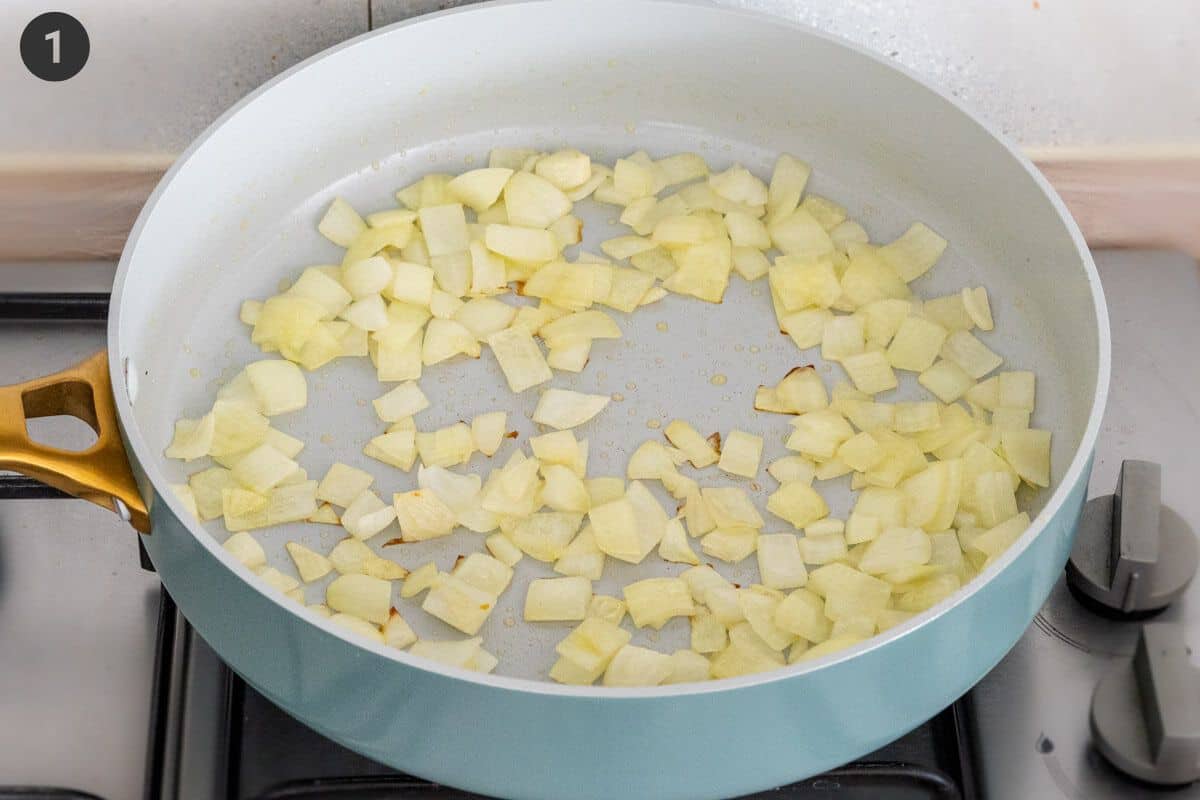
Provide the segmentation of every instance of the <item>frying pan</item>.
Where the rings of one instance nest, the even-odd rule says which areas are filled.
[[[525,797],[724,797],[776,785],[836,767],[897,737],[947,706],[989,671],[1021,635],[1064,566],[1085,491],[1109,377],[1109,328],[1098,276],[1079,232],[1046,182],[1014,148],[948,97],[854,46],[777,19],[683,2],[573,1],[488,4],[425,17],[351,40],[276,78],[231,109],[189,148],[154,191],[128,240],[114,287],[107,352],[56,376],[0,391],[0,467],[21,471],[123,514],[140,532],[161,578],[190,622],[232,667],[263,694],[320,732],[372,758],[423,777],[488,794]],[[1029,501],[1035,522],[1011,548],[960,593],[884,634],[826,658],[757,676],[639,690],[563,686],[544,681],[553,646],[570,626],[515,624],[527,579],[547,571],[527,558],[481,635],[501,664],[490,677],[447,667],[359,639],[264,586],[222,548],[223,529],[194,521],[168,489],[187,472],[161,455],[177,417],[203,412],[220,382],[260,355],[236,317],[241,300],[276,293],[280,279],[341,257],[313,228],[336,194],[365,210],[392,206],[392,191],[431,171],[462,172],[500,146],[577,147],[607,162],[642,147],[655,156],[691,149],[720,169],[736,161],[765,176],[779,151],[794,153],[814,165],[811,190],[838,200],[882,242],[921,219],[952,242],[941,263],[915,286],[924,297],[983,284],[993,297],[998,329],[984,338],[1014,368],[1033,368],[1040,378],[1036,426],[1054,430],[1052,486]],[[783,423],[751,410],[753,386],[776,381],[797,364],[820,360],[778,335],[763,286],[736,280],[719,307],[673,295],[622,320],[623,340],[598,344],[583,374],[556,377],[553,385],[624,396],[579,433],[591,441],[590,474],[622,474],[629,452],[671,418],[690,419],[701,431],[744,429],[767,438],[766,460],[782,454]],[[404,491],[413,479],[358,455],[379,426],[366,402],[384,392],[368,362],[337,362],[309,375],[310,407],[274,423],[308,443],[300,462],[315,477],[337,459],[375,472],[380,492]],[[418,423],[426,429],[504,408],[525,441],[535,394],[510,395],[489,353],[480,360],[429,367],[421,384],[433,402]],[[98,429],[98,443],[85,453],[65,453],[28,442],[22,420],[54,412],[78,415]],[[274,566],[291,571],[282,545],[294,539],[326,552],[338,537],[329,526],[294,525],[257,532]],[[386,552],[411,567],[482,549],[480,537],[464,534]],[[608,568],[596,591],[612,594],[631,579],[677,571],[658,562]],[[579,205],[591,249],[609,234],[612,207]],[[686,624],[679,619],[656,634],[638,631],[635,641],[667,652],[686,640]],[[408,615],[422,637],[459,638],[416,610]],[[851,494],[843,478],[826,491],[835,516],[845,515]],[[719,565],[728,578],[753,582],[754,573]],[[321,602],[323,581],[307,586],[309,602]],[[746,483],[760,505],[771,489]],[[828,384],[840,377],[837,367],[824,366]],[[908,382],[894,396],[917,396]]]

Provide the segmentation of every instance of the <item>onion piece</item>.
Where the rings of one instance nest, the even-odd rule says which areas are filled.
[[[694,566],[699,564],[699,560],[687,540],[687,536],[682,521],[677,518],[668,521],[658,548],[659,555],[663,560],[678,563],[686,563]]]
[[[436,256],[467,251],[469,246],[469,237],[462,205],[458,203],[448,203],[440,205],[424,206],[418,211],[418,218],[425,244],[430,256]]]
[[[411,654],[423,657],[439,663],[462,668],[470,668],[482,651],[481,644],[483,640],[477,636],[469,639],[458,641],[442,641],[420,640],[413,644],[408,651]]]
[[[317,499],[346,508],[373,484],[375,478],[371,474],[336,461],[329,469],[317,488]]]
[[[198,419],[180,419],[176,421],[173,440],[164,453],[167,457],[190,461],[209,455],[214,441],[215,431],[214,415],[210,413]]]
[[[802,481],[782,484],[768,499],[767,507],[770,512],[786,520],[797,528],[802,528],[828,515],[829,509],[821,495]]]
[[[1004,457],[1022,479],[1035,486],[1042,487],[1049,487],[1050,475],[1050,454],[1051,432],[1043,430],[1030,429],[1019,431],[1008,431],[1001,434],[1001,441]]]
[[[774,589],[790,589],[804,586],[807,581],[807,574],[797,538],[788,532],[779,534],[764,534],[759,536],[756,550],[761,580],[764,586]]]
[[[401,384],[373,401],[373,406],[378,417],[385,422],[394,422],[401,419],[411,417],[429,406],[428,399],[416,383],[410,381]]]
[[[687,422],[682,420],[674,420],[666,426],[664,432],[668,440],[685,454],[694,467],[701,468],[711,465],[719,459],[719,454],[699,432]]]
[[[659,629],[670,619],[677,616],[694,616],[695,607],[688,584],[680,578],[649,578],[624,586],[623,592],[630,616],[635,626]]]
[[[467,462],[474,450],[474,442],[470,426],[460,422],[453,425],[430,432],[418,432],[415,436],[415,443],[422,462],[426,466],[450,467]]]
[[[414,597],[427,590],[440,581],[441,576],[434,562],[428,562],[410,573],[404,581],[400,591],[400,598],[407,599]]]
[[[751,501],[742,489],[734,487],[705,487],[701,492],[705,506],[711,514],[713,519],[718,527],[729,528],[746,527],[756,529],[763,527],[764,521]]]
[[[734,429],[725,437],[717,468],[729,474],[750,478],[757,477],[762,452],[763,442],[762,437]]]
[[[970,318],[981,330],[990,331],[995,327],[986,288],[981,286],[974,288],[963,288],[961,292],[962,301],[966,311]]]
[[[349,574],[340,576],[330,583],[326,590],[326,604],[335,611],[346,613],[376,624],[386,623],[390,615],[391,601],[391,587],[390,582],[364,575]]]
[[[299,465],[267,444],[263,444],[240,458],[232,470],[233,478],[248,489],[259,494],[265,494],[298,469]]]
[[[451,533],[457,522],[454,512],[433,491],[415,490],[413,491],[393,494],[393,505],[396,519],[400,527],[403,541],[422,541],[447,535]]]
[[[949,334],[947,330],[940,325],[917,316],[909,316],[903,320],[890,343],[886,352],[888,361],[894,368],[920,372],[928,369],[937,358]]]
[[[614,625],[619,625],[625,616],[627,609],[625,602],[615,597],[604,595],[593,595],[588,607],[587,616],[597,618],[608,622]]]
[[[911,282],[925,273],[939,260],[947,245],[947,241],[922,223],[918,222],[912,225],[902,236],[879,249],[879,254],[882,259],[894,268],[904,281]]]
[[[605,560],[605,555],[596,545],[593,528],[590,524],[584,526],[577,536],[568,544],[554,564],[554,571],[564,575],[585,577],[590,580],[598,580],[602,577]]]
[[[487,537],[485,541],[485,545],[491,554],[498,560],[511,567],[521,560],[523,553],[503,534],[498,533]]]
[[[362,574],[385,580],[403,579],[409,575],[409,571],[401,565],[379,556],[361,540],[352,536],[342,540],[336,544],[329,554],[327,563],[341,574]]]
[[[811,172],[811,167],[806,163],[788,154],[781,154],[776,161],[768,189],[766,205],[769,219],[777,219],[789,214],[797,208]]]
[[[1003,359],[989,349],[972,334],[965,331],[956,331],[947,338],[941,350],[942,357],[958,365],[973,378],[979,379],[1003,364]]]
[[[510,536],[515,545],[528,555],[537,560],[549,563],[554,562],[561,558],[578,531],[582,521],[582,515],[577,513],[557,512],[540,512],[531,515],[520,521]]]
[[[608,395],[593,395],[562,389],[552,388],[545,391],[540,397],[533,415],[534,422],[562,430],[576,427],[595,417],[607,406],[611,399]]]
[[[502,167],[487,167],[468,171],[450,180],[446,186],[446,191],[449,195],[478,212],[483,212],[496,202],[509,179],[514,173],[513,169]]]
[[[472,553],[457,563],[451,574],[463,581],[483,591],[499,596],[509,585],[513,576],[513,570],[501,561],[483,553]]]
[[[567,621],[576,621],[585,619],[592,594],[591,581],[584,577],[573,576],[569,577],[536,579],[529,583],[524,605],[523,618],[530,622]]]
[[[418,640],[416,634],[396,609],[392,608],[388,620],[382,627],[383,640],[386,645],[398,649],[403,649],[413,644]]]
[[[404,471],[410,470],[415,462],[417,456],[416,437],[415,429],[392,430],[382,435],[374,437],[365,445],[362,451],[364,455],[395,467]]]
[[[519,393],[531,387],[551,380],[553,375],[542,354],[540,349],[529,332],[523,328],[514,326],[505,330],[493,333],[487,339],[487,343],[494,353],[509,386],[514,393]]]
[[[341,517],[341,524],[354,538],[365,539],[373,537],[389,526],[396,517],[395,509],[382,502],[371,490],[366,490],[347,506]]]
[[[514,173],[509,179],[503,191],[504,199],[509,219],[512,224],[525,227],[545,229],[556,220],[569,213],[573,204],[558,187],[539,175],[520,171]]]
[[[333,201],[317,226],[320,233],[335,244],[344,247],[349,247],[357,236],[367,229],[367,225],[349,203],[340,197],[336,197]]]

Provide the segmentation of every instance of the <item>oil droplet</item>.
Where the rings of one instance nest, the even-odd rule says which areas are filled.
[[[735,344],[733,348],[735,352],[741,352],[744,350],[744,346],[740,344]]]
[[[757,353],[761,352],[759,347],[755,345],[751,345],[748,350],[752,353]]]
[[[669,326],[667,322],[661,321],[656,324],[656,329],[661,332],[665,332],[669,330]]]
[[[367,403],[368,402],[364,399],[358,399],[356,402],[359,407],[366,407]]]
[[[710,380],[710,384],[719,386],[727,383],[727,377],[723,374],[715,374]]]
[[[330,445],[334,443],[334,438],[330,433],[325,433],[320,436],[320,442],[326,445]]]
[[[661,357],[656,357],[655,360],[656,365],[661,365],[664,363],[664,359]]]
[[[659,429],[661,426],[661,422],[656,419],[649,419],[646,424],[647,428],[652,429]]]
[[[613,401],[620,402],[625,399],[623,394],[619,393],[613,393],[611,397]]]
[[[632,122],[627,122],[625,125],[626,132],[631,134],[636,132],[636,125]]]
[[[636,412],[637,413],[635,408],[632,408],[629,410],[629,414],[632,418],[632,416],[636,416]]]
[[[634,390],[637,388],[635,383],[631,382],[627,382],[624,387],[629,390]]]
[[[189,375],[194,379],[199,378],[201,374],[198,368],[192,367],[194,368],[189,369]]]
[[[503,620],[503,624],[507,627],[513,627],[516,625],[516,621],[514,617],[510,616],[506,616]]]

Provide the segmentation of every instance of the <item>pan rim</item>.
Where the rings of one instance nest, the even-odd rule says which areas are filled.
[[[416,669],[494,689],[568,698],[644,701],[747,689],[823,671],[871,651],[888,646],[931,623],[955,606],[965,603],[1021,555],[1040,536],[1082,478],[1093,455],[1107,399],[1111,369],[1111,334],[1106,304],[1096,265],[1080,230],[1053,187],[1014,142],[959,101],[901,64],[894,63],[858,44],[798,22],[760,11],[714,6],[700,0],[639,0],[659,5],[743,17],[825,41],[892,70],[941,99],[1001,145],[1047,197],[1074,244],[1089,285],[1097,327],[1097,367],[1095,392],[1087,424],[1069,467],[1028,529],[1004,554],[957,593],[903,623],[837,653],[763,673],[703,682],[639,688],[564,685],[542,680],[483,674],[442,664],[360,638],[265,586],[188,513],[173,492],[157,490],[170,484],[161,467],[161,453],[147,442],[137,425],[120,358],[120,330],[125,292],[141,234],[152,218],[155,207],[174,177],[224,123],[277,85],[319,62],[381,36],[458,14],[485,13],[496,7],[549,4],[551,0],[493,0],[422,15],[359,35],[309,57],[256,88],[223,113],[192,141],[162,178],[140,212],[124,247],[114,282],[107,334],[111,378],[117,411],[126,444],[155,491],[155,502],[165,503],[171,512],[208,553],[247,581],[254,590],[285,613],[297,615],[326,634],[342,639],[345,644]],[[607,4],[609,0],[570,0],[577,5]]]

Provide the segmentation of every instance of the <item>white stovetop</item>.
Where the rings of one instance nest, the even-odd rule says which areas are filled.
[[[57,784],[115,799],[141,797],[147,738],[157,585],[155,577],[140,570],[133,532],[104,511],[77,501],[0,501],[0,721],[0,783]],[[1194,343],[1200,335],[1200,273],[1195,262],[1177,254],[1128,252],[1101,252],[1097,257],[1110,306],[1114,345],[1112,392],[1097,451],[1091,494],[1112,493],[1121,458],[1145,458],[1162,462],[1164,498],[1200,530],[1200,450],[1200,372],[1195,371]],[[982,724],[983,769],[991,800],[1064,797],[1080,800],[1136,797],[1139,789],[1115,783],[1086,747],[1087,699],[1096,679],[1111,663],[1111,657],[1094,657],[1068,647],[1034,625],[1009,657],[980,686],[974,696]],[[102,326],[0,326],[0,383],[16,382],[76,361],[104,344]],[[1054,597],[1042,615],[1051,626],[1106,637],[1107,651],[1132,652],[1130,630],[1110,630],[1076,609],[1071,598]],[[43,264],[32,269],[57,288],[97,289],[110,272],[67,267],[52,276]],[[1200,647],[1200,584],[1166,618],[1188,620]],[[0,292],[30,285],[30,278],[10,269],[0,271]],[[1053,753],[1041,754],[1034,748],[1042,735],[1056,743]],[[1172,798],[1200,797],[1199,786]]]

